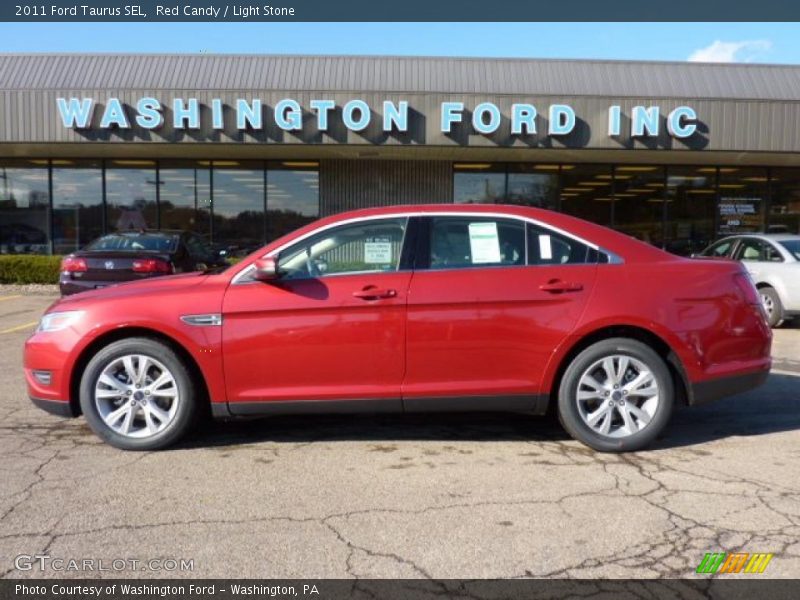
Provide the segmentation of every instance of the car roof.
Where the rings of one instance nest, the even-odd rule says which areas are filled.
[[[110,232],[101,237],[106,237],[115,235],[127,237],[147,236],[162,237],[168,237],[182,234],[183,232],[179,230],[125,230],[121,231]]]
[[[746,237],[767,240],[776,242],[785,241],[800,240],[800,235],[796,234],[778,233],[771,233],[767,234],[763,233],[740,233],[726,236],[724,239],[741,238]]]

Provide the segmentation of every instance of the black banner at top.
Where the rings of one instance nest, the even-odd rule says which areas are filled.
[[[324,22],[395,22],[399,21],[456,22],[565,22],[604,21],[629,22],[764,21],[779,22],[800,20],[800,3],[783,0],[762,0],[755,2],[744,0],[674,0],[658,3],[633,0],[405,0],[399,2],[368,0],[240,0],[233,2],[222,0],[140,0],[136,3],[82,0],[46,0],[39,3],[14,0],[0,3],[0,20],[10,22]]]

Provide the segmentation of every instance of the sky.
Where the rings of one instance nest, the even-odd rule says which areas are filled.
[[[658,60],[800,64],[800,24],[796,23],[168,23],[131,24],[125,23],[62,24],[58,23],[0,23],[0,52],[133,52],[184,53],[351,54],[617,59],[626,60]]]

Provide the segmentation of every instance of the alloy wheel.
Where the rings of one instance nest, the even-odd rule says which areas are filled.
[[[770,317],[774,313],[775,307],[774,303],[772,299],[769,295],[761,293],[761,300],[765,310]]]
[[[657,380],[651,369],[644,362],[631,356],[620,354],[613,354],[598,360],[591,364],[580,376],[577,390],[576,399],[579,413],[585,424],[593,431],[602,436],[612,438],[624,438],[637,433],[649,425],[655,414],[659,404],[660,392]]]
[[[138,354],[131,354],[116,358],[109,362],[102,371],[95,384],[94,401],[100,416],[106,425],[113,431],[121,435],[132,438],[146,438],[158,434],[167,428],[174,419],[180,402],[180,396],[174,375],[159,361],[149,356]]]

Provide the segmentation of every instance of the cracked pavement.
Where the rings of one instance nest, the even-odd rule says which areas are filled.
[[[503,414],[295,417],[206,425],[178,448],[155,453],[125,453],[100,443],[81,419],[63,420],[34,408],[27,399],[20,365],[22,344],[30,329],[0,334],[0,342],[10,351],[0,356],[0,574],[4,577],[92,577],[94,573],[14,570],[14,557],[21,554],[74,558],[194,559],[193,572],[103,572],[101,576],[174,577],[368,578],[691,577],[705,552],[774,552],[766,577],[800,578],[800,327],[776,331],[776,370],[763,388],[703,407],[678,410],[666,432],[652,450],[626,455],[599,455],[569,439],[553,418]],[[53,297],[23,295],[0,303],[0,332],[36,319]]]

